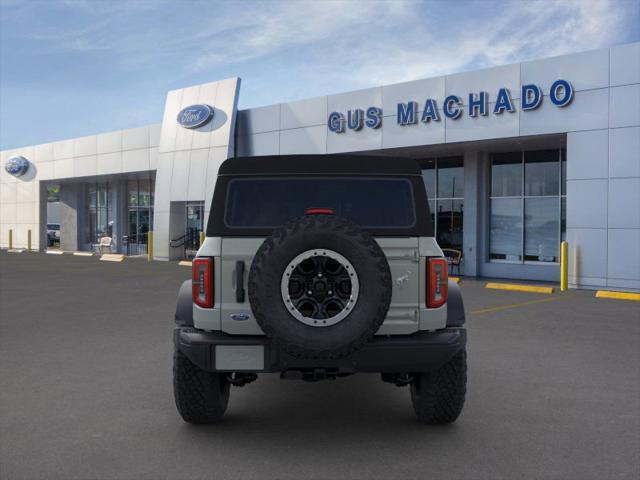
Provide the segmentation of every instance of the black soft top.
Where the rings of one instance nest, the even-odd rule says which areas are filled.
[[[273,156],[241,157],[230,158],[221,164],[218,175],[297,175],[302,174],[309,175],[318,174],[322,175],[333,174],[421,176],[421,170],[419,165],[415,160],[401,157],[337,154],[319,155],[295,155]]]
[[[225,222],[225,215],[227,199],[227,191],[229,184],[239,177],[246,176],[281,176],[285,177],[294,176],[357,176],[361,175],[369,177],[380,176],[401,177],[409,181],[412,187],[416,217],[415,225],[410,228],[392,228],[368,229],[370,233],[376,236],[400,237],[415,236],[433,236],[434,232],[425,188],[420,167],[417,161],[407,158],[387,156],[379,156],[344,154],[325,154],[323,155],[294,155],[276,156],[234,157],[223,162],[219,169],[210,210],[206,233],[208,237],[224,236],[231,237],[249,237],[253,236],[264,237],[270,235],[273,228],[240,228],[228,226]]]

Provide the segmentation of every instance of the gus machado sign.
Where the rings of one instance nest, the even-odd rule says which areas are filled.
[[[468,94],[468,101],[466,106],[459,95],[448,95],[440,105],[436,99],[430,98],[425,100],[421,113],[419,115],[419,104],[416,100],[397,104],[396,119],[398,125],[410,125],[419,123],[440,122],[443,116],[452,120],[460,118],[465,110],[470,117],[494,115],[501,115],[505,113],[514,113],[516,108],[509,89],[505,88],[500,88],[497,93],[493,107],[489,108],[489,93],[482,91]],[[331,112],[328,117],[327,125],[330,131],[339,134],[348,130],[358,131],[364,128],[378,129],[382,126],[383,112],[379,107],[372,106],[365,109],[355,109],[344,112]],[[549,101],[556,107],[562,108],[567,106],[572,102],[574,90],[570,82],[560,79],[552,84],[548,93]],[[521,86],[520,107],[522,111],[536,110],[542,103],[544,94],[541,88],[533,83]]]

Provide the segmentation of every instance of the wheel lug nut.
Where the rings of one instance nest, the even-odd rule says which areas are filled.
[[[318,273],[317,277],[318,275],[318,278],[322,278],[323,274],[322,276],[322,273]]]
[[[328,292],[328,295],[332,295],[333,293],[330,289]]]
[[[312,295],[313,292],[310,290],[306,293],[309,295]]]

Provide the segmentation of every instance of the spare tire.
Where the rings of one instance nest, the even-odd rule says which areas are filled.
[[[373,337],[385,318],[391,301],[392,287],[390,269],[384,253],[372,236],[346,218],[329,214],[317,214],[300,217],[275,230],[261,245],[251,265],[248,288],[250,304],[254,315],[265,334],[288,353],[299,358],[337,358],[346,356],[357,350]]]

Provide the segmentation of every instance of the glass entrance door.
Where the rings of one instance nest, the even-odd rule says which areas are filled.
[[[129,208],[128,215],[128,234],[126,240],[126,255],[145,255],[147,251],[148,233],[150,229],[151,216],[149,209],[135,209]]]
[[[148,233],[151,229],[153,218],[153,201],[152,194],[154,185],[152,179],[138,179],[128,181],[128,214],[126,244],[126,255],[147,255]]]
[[[194,258],[200,246],[200,234],[203,230],[204,220],[203,222],[204,212],[204,202],[195,202],[186,204],[186,216],[185,239],[185,254],[187,258]]]
[[[112,252],[115,244],[113,236],[115,220],[113,200],[113,185],[108,182],[90,183],[87,188],[87,220],[85,228],[85,244],[88,249],[98,251],[101,253],[108,253]]]

